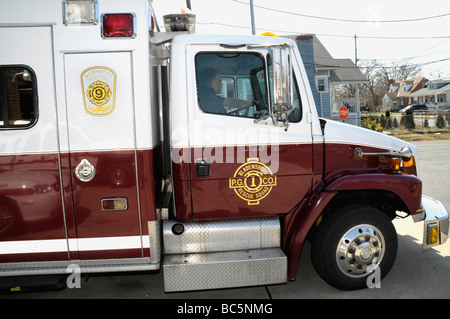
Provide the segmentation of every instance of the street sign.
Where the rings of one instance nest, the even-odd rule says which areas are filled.
[[[342,106],[339,110],[339,115],[341,118],[341,119],[345,120],[348,116],[349,112],[347,108],[344,106]]]

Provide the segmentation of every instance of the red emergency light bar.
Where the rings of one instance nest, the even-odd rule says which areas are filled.
[[[135,14],[131,13],[123,13],[119,14],[102,14],[102,38],[134,38],[136,35],[135,27],[136,28],[135,18]]]

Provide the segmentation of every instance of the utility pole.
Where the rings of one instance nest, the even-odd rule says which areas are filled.
[[[360,88],[359,84],[356,84],[355,91],[356,108],[358,125],[361,125],[361,120],[360,101],[360,97],[359,92],[360,94]],[[355,64],[357,67],[358,62],[357,53],[357,36],[355,33],[354,37],[355,55]]]
[[[256,34],[255,25],[254,11],[253,0],[250,0],[250,9],[251,19],[252,35],[255,35]]]

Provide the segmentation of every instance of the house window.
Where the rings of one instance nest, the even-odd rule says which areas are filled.
[[[397,91],[397,87],[396,87],[391,84],[390,87],[389,91],[391,92],[389,93],[395,93]]]
[[[28,128],[35,124],[37,117],[37,99],[36,82],[34,72],[29,68],[25,66],[0,66],[0,129],[11,129]]]
[[[316,77],[316,86],[318,91],[321,92],[326,92],[328,91],[327,84],[327,80],[326,76],[322,76],[320,77]]]

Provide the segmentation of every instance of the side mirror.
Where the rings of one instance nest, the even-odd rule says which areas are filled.
[[[291,48],[288,44],[281,46],[272,47],[270,51],[272,62],[272,77],[271,81],[273,86],[273,95],[272,99],[273,103],[272,108],[272,117],[276,120],[276,124],[280,121],[284,122],[285,129],[289,126],[288,119],[288,113],[293,107],[293,79],[291,57]]]

